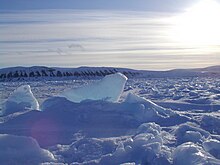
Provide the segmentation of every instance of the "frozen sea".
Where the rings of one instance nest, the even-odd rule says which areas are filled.
[[[0,133],[0,146],[2,149],[0,152],[0,161],[4,164],[25,164],[29,163],[34,164],[48,163],[73,164],[152,164],[158,165],[161,164],[190,164],[194,165],[201,164],[220,164],[220,78],[196,77],[192,78],[176,78],[128,79],[118,102],[109,102],[105,100],[88,100],[77,103],[73,102],[58,96],[68,89],[77,88],[94,83],[100,80],[82,80],[23,82],[3,82],[0,84],[1,102],[1,109],[3,109],[3,103],[8,99],[15,89],[22,85],[30,85],[32,91],[40,105],[40,111],[32,110],[26,110],[5,116],[1,116]],[[108,84],[113,86],[116,84]]]
[[[129,79],[127,82],[121,100],[125,96],[127,92],[133,92],[139,96],[144,97],[151,100],[168,107],[169,108],[174,109],[172,108],[175,104],[176,106],[175,110],[197,110],[212,111],[219,110],[220,102],[220,78],[215,78],[198,77],[194,78],[156,78],[150,79],[146,78],[138,79]],[[33,92],[40,104],[46,99],[50,97],[58,95],[65,90],[73,88],[77,88],[98,80],[81,79],[83,80],[50,81],[24,82],[1,82],[0,87],[1,94],[0,100],[2,104],[16,88],[22,85],[30,85]]]

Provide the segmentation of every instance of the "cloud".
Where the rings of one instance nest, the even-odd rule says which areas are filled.
[[[0,67],[20,65],[35,65],[64,66],[73,67],[85,65],[90,66],[107,66],[128,67],[140,69],[165,69],[181,67],[194,67],[200,64],[213,65],[219,60],[215,52],[219,52],[219,48],[216,48],[211,51],[204,51],[196,47],[191,47],[176,43],[172,41],[167,33],[168,29],[173,25],[169,18],[173,16],[173,14],[149,12],[103,11],[92,10],[88,11],[74,10],[35,10],[33,11],[22,11],[18,12],[2,13],[0,17]],[[209,58],[206,57],[209,52]]]

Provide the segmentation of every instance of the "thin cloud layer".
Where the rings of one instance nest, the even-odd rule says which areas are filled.
[[[195,47],[174,42],[168,33],[172,26],[172,14],[149,12],[119,12],[102,11],[58,10],[37,10],[33,11],[28,11],[5,13],[0,14],[0,67],[23,65],[41,65],[56,66],[75,67],[84,65],[89,66],[108,66],[127,67],[141,69],[165,69],[189,67],[199,67],[209,65],[216,65],[219,59],[216,54],[219,50],[218,46],[213,50],[197,47]]]

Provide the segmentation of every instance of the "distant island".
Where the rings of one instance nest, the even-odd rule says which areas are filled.
[[[0,69],[0,82],[21,81],[28,81],[57,80],[80,79],[96,79],[101,78],[107,75],[112,74],[119,72],[125,75],[129,78],[164,78],[169,77],[167,78],[174,77],[172,78],[183,77],[220,77],[220,65],[218,66],[213,66],[204,68],[188,69],[177,69],[165,71],[157,71],[141,70],[137,70],[125,68],[105,67],[88,67],[70,68],[48,67],[44,66],[22,67],[12,67]]]

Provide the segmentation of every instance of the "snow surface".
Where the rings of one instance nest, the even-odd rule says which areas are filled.
[[[220,164],[220,97],[220,83],[219,78],[198,77],[196,78],[179,78],[143,79],[129,79],[126,83],[119,101],[105,99],[107,95],[102,94],[99,98],[95,99],[85,97],[80,101],[72,101],[64,97],[57,97],[61,93],[71,88],[91,88],[91,86],[97,86],[104,80],[85,80],[41,82],[30,82],[0,83],[0,90],[3,94],[1,98],[1,102],[8,100],[12,91],[20,86],[30,84],[33,92],[40,104],[40,111],[34,111],[23,106],[18,112],[0,117],[0,161],[7,165],[9,158],[14,158],[17,164],[54,164],[58,163],[62,164],[85,165],[101,164],[110,165],[120,164],[131,165],[137,164],[168,165],[183,165],[211,164],[215,165]],[[107,84],[114,87],[114,90],[120,88],[114,86],[112,82]],[[30,163],[26,162],[30,159]]]
[[[0,137],[0,160],[1,164],[38,164],[44,162],[51,162],[55,161],[55,159],[52,153],[44,149],[40,148],[36,140],[30,137],[17,136],[13,135],[1,134]]]
[[[204,149],[196,144],[191,142],[187,142],[179,146],[174,150],[173,163],[175,165],[184,165],[188,164],[192,165],[205,164],[219,165],[220,164],[220,160],[217,159],[212,156],[208,153],[204,151]]]
[[[102,100],[111,101],[113,102],[118,101],[118,100],[120,96],[123,91],[125,84],[127,80],[127,77],[120,73],[115,73],[117,74],[113,74],[105,76],[103,79],[97,82],[92,83],[79,88],[67,90],[60,95],[63,96],[69,100],[75,102],[80,102],[84,100]]]

